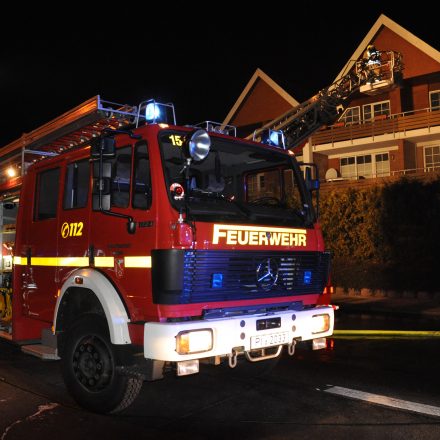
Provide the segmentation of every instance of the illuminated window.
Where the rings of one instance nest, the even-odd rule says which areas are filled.
[[[365,105],[364,104],[363,109],[364,121],[370,121],[374,119],[374,117],[376,117],[382,115],[390,115],[390,101],[384,101]]]

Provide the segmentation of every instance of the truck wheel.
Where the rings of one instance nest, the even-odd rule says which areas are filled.
[[[110,341],[108,328],[104,319],[97,315],[88,315],[79,319],[68,329],[63,350],[61,354],[61,368],[64,381],[68,390],[79,405],[89,410],[99,413],[116,413],[128,407],[136,398],[142,386],[142,378],[119,374],[115,359],[116,359],[114,348]]]

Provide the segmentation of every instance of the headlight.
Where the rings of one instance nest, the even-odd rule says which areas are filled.
[[[177,353],[182,355],[189,354],[205,352],[211,350],[213,347],[213,333],[211,329],[202,329],[200,330],[185,331],[178,334],[176,338],[176,349]]]
[[[312,318],[312,334],[322,333],[328,331],[330,327],[330,316],[327,314],[322,314],[320,315],[314,315]]]

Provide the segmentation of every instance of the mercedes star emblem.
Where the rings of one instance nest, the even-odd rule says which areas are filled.
[[[276,283],[279,275],[278,264],[274,258],[267,258],[258,265],[256,271],[257,285],[264,290],[267,291],[271,290]]]

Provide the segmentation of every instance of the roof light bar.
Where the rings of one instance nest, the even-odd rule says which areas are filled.
[[[228,125],[217,122],[207,120],[194,125],[196,126],[194,127],[199,127],[203,128],[207,131],[236,137],[236,127],[232,125]]]

